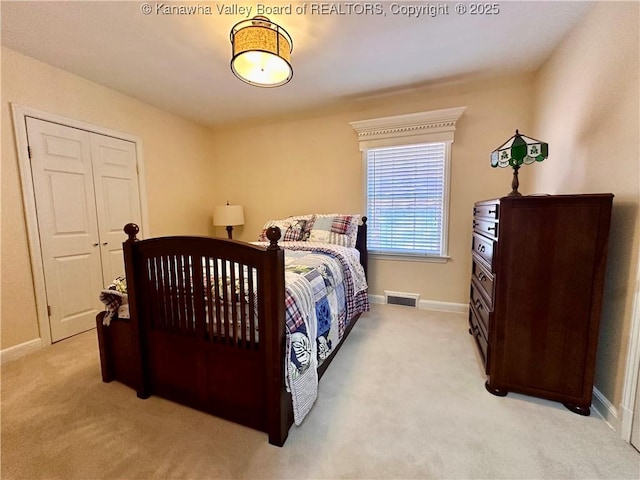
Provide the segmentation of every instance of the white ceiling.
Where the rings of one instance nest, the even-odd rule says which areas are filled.
[[[23,1],[1,0],[2,45],[205,125],[212,125],[335,104],[345,100],[423,86],[450,79],[534,71],[546,59],[553,49],[589,8],[590,2],[548,1],[497,1],[499,13],[494,15],[461,15],[454,12],[455,2],[381,2],[383,14],[309,14],[311,7],[321,2],[287,2],[280,0],[266,0],[262,2],[210,2],[206,1],[170,2],[149,1],[153,13],[144,16],[141,1]],[[285,28],[293,38],[292,63],[295,75],[290,83],[278,88],[267,89],[249,86],[235,78],[229,68],[231,48],[229,38],[230,27],[247,16],[219,12],[218,7],[251,6],[253,18],[258,3],[268,6],[292,5],[292,14],[269,15],[270,19]],[[448,13],[416,18],[394,13],[392,5],[448,7]],[[170,15],[161,13],[162,5],[195,5],[200,13],[193,15]],[[355,2],[330,2],[331,7],[344,12]],[[307,15],[296,14],[294,9],[307,3]]]

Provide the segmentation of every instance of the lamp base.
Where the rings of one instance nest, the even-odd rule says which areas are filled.
[[[232,235],[233,227],[231,226],[227,226],[226,228],[228,235],[228,239],[232,239]]]
[[[512,191],[506,196],[511,197],[518,197],[523,195],[518,191],[519,184],[518,175],[518,171],[520,167],[521,166],[517,165],[512,167],[514,171],[513,173],[512,186]]]

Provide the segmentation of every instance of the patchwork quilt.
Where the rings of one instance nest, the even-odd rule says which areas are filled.
[[[295,424],[299,425],[311,408],[317,397],[318,387],[317,367],[329,356],[342,339],[349,320],[355,315],[369,310],[366,279],[356,249],[336,245],[304,241],[300,242],[282,242],[285,249],[285,266],[286,358],[285,379],[287,388],[292,394]],[[107,326],[116,315],[123,319],[128,317],[125,279],[120,277],[99,294],[107,312],[103,323]]]
[[[332,352],[342,339],[350,318],[369,309],[366,280],[361,266],[352,249],[335,245],[306,242],[288,242],[285,251],[285,290],[288,368],[287,383],[293,399],[295,424],[300,424],[317,398],[317,368]]]

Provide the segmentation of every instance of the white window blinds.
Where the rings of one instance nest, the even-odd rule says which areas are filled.
[[[366,149],[367,179],[368,247],[370,252],[401,255],[440,256],[446,255],[445,235],[447,163],[450,142],[439,142]]]

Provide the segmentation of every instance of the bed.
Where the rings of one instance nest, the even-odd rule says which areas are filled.
[[[301,423],[317,396],[318,380],[324,373],[361,314],[369,309],[366,285],[367,258],[366,239],[366,217],[337,215],[311,215],[267,222],[258,242],[249,243],[218,238],[177,236],[138,240],[138,225],[128,224],[123,228],[128,238],[123,244],[126,280],[121,278],[100,295],[107,308],[96,319],[103,382],[118,381],[132,388],[141,399],[156,395],[268,433],[269,443],[281,447],[285,442],[291,425]]]

